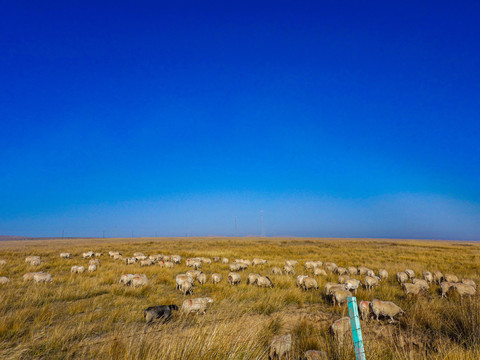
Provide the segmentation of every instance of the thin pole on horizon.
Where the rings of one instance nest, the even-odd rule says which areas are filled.
[[[237,216],[235,216],[235,236],[238,236],[237,227]]]

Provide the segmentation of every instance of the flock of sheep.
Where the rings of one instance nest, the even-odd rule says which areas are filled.
[[[308,261],[304,264],[305,272],[309,272],[316,276],[325,276],[329,273],[338,275],[337,283],[327,282],[324,288],[324,295],[335,305],[341,306],[347,302],[347,298],[357,293],[357,289],[362,285],[369,290],[377,286],[390,277],[386,269],[380,269],[376,272],[364,266],[341,267],[332,262]],[[175,276],[175,286],[184,296],[193,294],[195,283],[202,285],[208,281],[206,274],[201,271],[204,266],[214,262],[228,265],[227,281],[232,287],[240,284],[242,280],[241,272],[252,267],[265,267],[267,260],[256,258],[251,261],[247,259],[236,259],[230,263],[228,258],[213,257],[212,259],[204,257],[186,258],[184,264],[192,269]],[[396,279],[406,296],[416,296],[429,291],[433,283],[439,285],[442,298],[454,291],[459,297],[476,295],[476,283],[470,279],[459,280],[457,276],[447,273],[423,271],[421,278],[417,278],[414,270],[406,269],[405,271],[396,273]],[[137,252],[130,257],[123,257],[120,252],[110,251],[109,256],[128,265],[139,263],[141,267],[155,265],[166,268],[173,268],[182,262],[181,255],[154,255],[150,256]],[[364,320],[374,315],[378,321],[383,316],[393,322],[396,316],[404,314],[403,310],[392,302],[375,299],[371,301],[360,301],[358,305],[361,316]],[[157,319],[167,320],[171,318],[172,312],[179,309],[177,305],[162,305],[150,307],[144,310],[144,317],[147,323]],[[180,310],[185,313],[205,314],[208,306],[215,301],[209,297],[184,300]],[[71,267],[71,273],[78,274],[86,271],[95,272],[101,267],[99,259],[104,253],[90,251],[82,254],[82,258],[89,260],[87,269],[83,266],[75,265]],[[284,335],[274,339],[271,345],[270,357],[281,357],[291,350],[291,335]],[[335,338],[341,342],[350,329],[350,319],[345,317],[335,321],[330,327]],[[123,274],[118,282],[127,286],[137,287],[146,285],[150,282],[145,274]],[[274,284],[269,276],[250,272],[246,277],[246,284],[267,288],[273,288]],[[318,290],[319,286],[316,279],[309,275],[297,275],[295,284],[305,291]],[[274,275],[295,275],[298,261],[288,259],[282,268],[273,266],[269,272]],[[23,275],[24,281],[33,281],[37,283],[48,283],[53,281],[52,275],[44,272],[30,272]],[[40,256],[28,256],[24,260],[32,266],[39,266],[42,262]],[[214,273],[209,276],[212,283],[217,284],[223,281],[223,274]],[[306,358],[319,359],[325,354],[312,350]],[[0,284],[7,284],[11,281],[6,277],[0,277]],[[60,258],[72,259],[71,253],[61,253]],[[363,276],[363,282],[352,276]],[[0,265],[6,265],[6,260],[0,260]]]

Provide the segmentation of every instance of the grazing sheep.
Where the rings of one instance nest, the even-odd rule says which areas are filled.
[[[23,275],[23,281],[29,281],[33,280],[34,276],[37,273],[35,272],[30,272]]]
[[[241,278],[239,274],[234,272],[230,272],[228,275],[228,281],[230,285],[237,285],[241,282]]]
[[[443,281],[440,283],[441,297],[446,297],[446,295],[448,292],[450,288],[454,286],[454,283],[449,282],[445,281]]]
[[[220,262],[221,260],[221,258],[216,256],[212,258],[213,262]]]
[[[379,282],[378,277],[366,276],[364,282],[364,286],[369,290],[371,290],[373,287],[378,286]]]
[[[10,282],[9,278],[5,277],[0,277],[0,285],[8,284]]]
[[[35,283],[39,283],[43,282],[45,283],[54,281],[51,275],[47,273],[42,272],[38,272],[34,274],[33,279]]]
[[[367,273],[370,269],[364,266],[359,266],[358,269],[358,275],[362,276],[367,274]]]
[[[1,261],[0,259],[0,267],[2,265],[6,265],[7,263],[7,261],[2,259]]]
[[[95,265],[100,266],[100,261],[97,259],[92,259],[90,260],[89,261],[89,265]]]
[[[229,259],[224,257],[224,259],[223,257],[221,261],[222,263],[223,264],[229,264]]]
[[[296,285],[297,287],[301,287],[303,283],[304,279],[308,277],[307,275],[298,275],[296,279]]]
[[[250,273],[247,278],[247,285],[254,285],[259,277],[261,277],[261,275],[256,273]]]
[[[310,277],[307,277],[303,279],[302,285],[302,289],[305,291],[312,289],[318,290],[319,287],[317,281],[314,279]]]
[[[156,254],[155,255],[151,255],[150,254],[149,259],[155,260],[153,261],[158,262],[162,260],[163,260],[163,255],[161,254]]]
[[[79,274],[85,272],[85,267],[83,266],[78,266],[76,265],[71,267],[71,273],[77,273]]]
[[[171,260],[171,257],[167,255],[164,255],[162,260],[166,262],[167,262]]]
[[[286,273],[284,274],[291,275],[295,275],[295,271],[293,267],[294,266],[288,265],[284,265],[283,270]]]
[[[199,259],[197,258],[187,258],[185,261],[185,265],[188,267],[192,267],[194,261],[199,261]]]
[[[216,284],[221,282],[223,278],[223,276],[222,275],[218,273],[215,273],[211,275],[211,277],[212,283]]]
[[[444,274],[444,281],[455,283],[459,282],[459,280],[457,276],[456,275],[447,273],[448,274]]]
[[[123,256],[120,254],[114,254],[113,257],[114,260],[122,261],[123,260]]]
[[[275,275],[282,275],[283,273],[282,274],[282,269],[279,267],[274,267],[271,269],[271,273]]]
[[[194,279],[191,275],[187,273],[188,274],[178,274],[176,277],[176,289],[181,289],[183,282],[188,282],[192,284],[193,286]]]
[[[207,277],[205,273],[201,273],[201,274],[197,276],[197,280],[199,284],[204,285],[206,283],[207,279]]]
[[[347,270],[350,276],[351,275],[356,275],[358,271],[358,269],[356,267],[350,266],[347,269]]]
[[[361,283],[359,280],[355,279],[350,279],[345,282],[345,289],[348,290],[353,290],[356,295],[357,291],[357,290],[361,284]]]
[[[36,260],[41,261],[41,260],[40,256],[28,256],[25,258],[25,262],[30,262],[31,264],[31,262]]]
[[[40,259],[34,259],[30,261],[30,265],[33,266],[39,266],[41,263]]]
[[[345,285],[336,283],[328,282],[327,282],[324,289],[325,289],[325,293],[327,296],[332,295],[333,291],[341,289],[343,290],[345,289]]]
[[[337,303],[339,307],[344,304],[347,303],[347,298],[352,296],[352,294],[351,292],[347,290],[340,289],[333,292],[333,293],[332,299],[334,307]]]
[[[373,313],[375,315],[378,322],[380,316],[389,317],[392,323],[394,322],[394,317],[398,315],[403,315],[404,311],[397,305],[392,302],[388,301],[382,301],[377,299],[373,299],[371,303],[371,308]]]
[[[90,264],[88,267],[88,271],[91,272],[93,272],[97,270],[97,265],[95,264]]]
[[[298,261],[294,260],[288,260],[285,262],[285,266],[286,265],[293,267],[297,265],[298,263]]]
[[[103,253],[99,252],[95,252],[94,255],[95,257],[99,257],[103,256]]]
[[[259,265],[263,265],[267,263],[267,260],[256,258],[254,259],[253,259],[252,263],[254,266]]]
[[[406,269],[404,272],[406,273],[409,279],[411,279],[415,278],[415,273],[414,271],[410,269]]]
[[[62,258],[69,259],[71,258],[71,254],[69,253],[60,253],[60,257]]]
[[[327,274],[325,270],[318,267],[315,267],[314,270],[314,276],[327,276]]]
[[[193,294],[193,287],[192,283],[188,281],[183,281],[180,286],[180,290],[183,294],[185,296],[188,294]]]
[[[281,359],[285,357],[287,357],[287,353],[291,351],[292,343],[292,338],[290,334],[274,337],[270,345],[269,359]]]
[[[238,263],[233,263],[229,265],[229,271],[232,272],[237,272],[242,270],[242,266]]]
[[[140,266],[151,266],[155,264],[154,260],[150,259],[143,259],[145,260],[140,260]]]
[[[338,267],[335,263],[330,262],[326,262],[324,268],[325,266],[325,270],[330,272],[334,273]]]
[[[474,296],[476,293],[476,289],[472,286],[462,283],[456,283],[449,289],[449,293],[453,291],[457,293],[461,298],[464,296]]]
[[[406,296],[410,295],[415,296],[419,294],[422,291],[422,287],[416,284],[410,283],[403,283],[402,286],[402,288]]]
[[[188,313],[192,313],[205,314],[208,304],[213,303],[213,299],[209,297],[204,298],[188,299],[183,302],[181,309],[182,312]]]
[[[91,258],[94,257],[95,253],[92,251],[88,251],[90,252],[86,252],[82,254],[82,258],[85,259]]]
[[[134,254],[133,252],[133,257],[141,257],[145,256],[144,253],[140,252],[135,252]]]
[[[274,287],[273,283],[269,277],[267,276],[261,276],[257,279],[256,284],[259,287],[267,287],[272,288]]]
[[[109,251],[109,253],[108,253],[110,257],[115,257],[115,255],[119,256],[123,255],[119,252],[115,251]]]
[[[443,280],[443,274],[439,271],[437,270],[433,272],[433,278],[435,282],[439,285]]]
[[[198,277],[202,272],[198,270],[188,270],[186,273],[186,275],[191,277],[193,279],[197,279]]]
[[[336,272],[339,275],[345,275],[349,272],[348,271],[346,268],[342,267],[337,267]]]
[[[401,284],[407,281],[408,281],[408,275],[404,272],[397,272],[396,274],[396,278],[398,283]]]
[[[181,259],[182,259],[180,255],[172,255],[171,257],[171,261],[175,264],[179,264],[181,263]]]
[[[339,275],[338,278],[338,283],[342,284],[346,283],[347,280],[350,280],[350,276],[345,274],[346,275]]]
[[[161,319],[162,322],[165,322],[171,319],[172,315],[172,311],[177,310],[179,309],[177,305],[159,305],[161,306],[156,306],[148,307],[148,308],[144,310],[144,316],[146,323],[150,323],[152,321],[156,319]]]
[[[212,260],[209,258],[205,257],[201,257],[200,260],[203,263],[208,264],[212,264]]]
[[[358,303],[358,307],[360,315],[362,320],[366,320],[369,318],[370,312],[370,307],[371,305],[369,301],[361,301]]]
[[[306,261],[305,264],[305,269],[308,270],[314,270],[317,265],[316,266],[316,262],[312,261]]]
[[[131,286],[136,287],[143,286],[148,284],[148,279],[146,275],[144,274],[135,274],[132,279],[131,282]]]
[[[235,259],[234,262],[246,264],[244,265],[247,265],[247,267],[252,265],[251,261],[247,259]]]
[[[303,356],[303,360],[328,360],[327,354],[323,351],[315,350],[309,350],[305,352]]]
[[[333,335],[335,340],[340,344],[343,344],[345,336],[351,332],[351,322],[349,317],[344,317],[332,322],[334,323],[330,326],[330,330]]]
[[[477,287],[477,286],[475,282],[473,280],[469,279],[463,279],[460,281],[464,284],[466,284],[472,286],[475,290]]]
[[[388,273],[385,269],[381,269],[378,271],[379,277],[382,280],[384,280],[388,279],[389,274]]]
[[[196,270],[200,269],[201,267],[202,269],[202,262],[200,261],[193,261],[192,263],[192,267]]]
[[[164,267],[167,268],[173,269],[174,267],[174,263],[170,261],[165,261],[164,263]]]
[[[422,274],[423,277],[426,282],[431,283],[433,282],[433,277],[432,273],[431,273],[428,271],[423,271]]]
[[[120,276],[120,279],[119,283],[122,284],[127,285],[127,286],[131,284],[133,278],[133,274],[127,274]]]
[[[126,265],[129,265],[134,264],[138,261],[137,260],[136,258],[128,258],[124,259],[126,260]]]
[[[369,269],[366,274],[367,276],[371,277],[375,277],[375,273],[374,271]]]
[[[423,290],[428,291],[430,288],[426,280],[420,279],[413,279],[412,282],[413,284],[417,285]]]

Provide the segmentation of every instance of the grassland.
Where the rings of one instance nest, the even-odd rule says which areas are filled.
[[[268,345],[274,335],[291,333],[294,341],[290,359],[299,359],[306,349],[324,350],[331,359],[355,359],[351,342],[339,347],[328,333],[330,323],[348,313],[346,308],[333,308],[320,290],[304,292],[295,286],[295,276],[271,276],[275,286],[272,290],[245,285],[248,272],[269,273],[272,266],[282,266],[287,259],[297,259],[296,274],[306,274],[303,265],[306,260],[332,261],[341,266],[366,266],[375,270],[386,268],[391,278],[372,291],[358,290],[358,300],[380,299],[393,301],[405,310],[406,315],[395,324],[371,320],[362,322],[367,359],[450,359],[471,360],[480,358],[480,307],[478,295],[472,299],[440,298],[437,286],[433,286],[429,294],[416,299],[406,298],[394,278],[395,273],[411,267],[418,275],[424,270],[439,270],[456,274],[460,278],[470,278],[480,284],[480,244],[463,242],[355,239],[185,238],[163,239],[109,239],[10,241],[0,242],[0,259],[7,260],[7,265],[0,266],[0,276],[10,277],[11,283],[0,286],[0,359],[268,359]],[[201,269],[209,276],[213,272],[221,272],[225,279],[219,284],[197,285],[191,298],[210,295],[215,301],[204,316],[184,316],[177,314],[166,324],[145,325],[142,310],[149,306],[163,304],[181,304],[185,297],[175,289],[174,276],[189,269],[183,263],[172,269],[127,265],[108,256],[108,250],[119,251],[127,256],[138,250],[147,254],[178,254],[185,258],[194,256],[240,258],[260,257],[268,260],[268,265],[248,269],[242,273],[242,283],[236,287],[230,287],[226,281],[228,266],[216,262]],[[93,273],[70,274],[71,265],[86,265],[89,261],[81,259],[81,253],[90,250],[104,252],[99,270]],[[149,286],[134,289],[117,284],[120,276],[126,273],[145,273],[150,280]],[[46,271],[53,275],[54,283],[39,285],[23,282],[22,274],[33,271]],[[41,255],[43,264],[34,268],[23,261],[27,255]],[[321,288],[328,281],[336,281],[337,275],[316,278]],[[60,259],[59,252],[72,252],[73,260]]]

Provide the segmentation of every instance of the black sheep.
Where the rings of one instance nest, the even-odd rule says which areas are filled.
[[[178,310],[178,306],[176,305],[162,305],[158,306],[154,306],[150,307],[145,310],[144,311],[144,317],[147,323],[148,323],[155,319],[161,318],[164,322],[169,320],[171,318],[173,309],[174,310]]]

